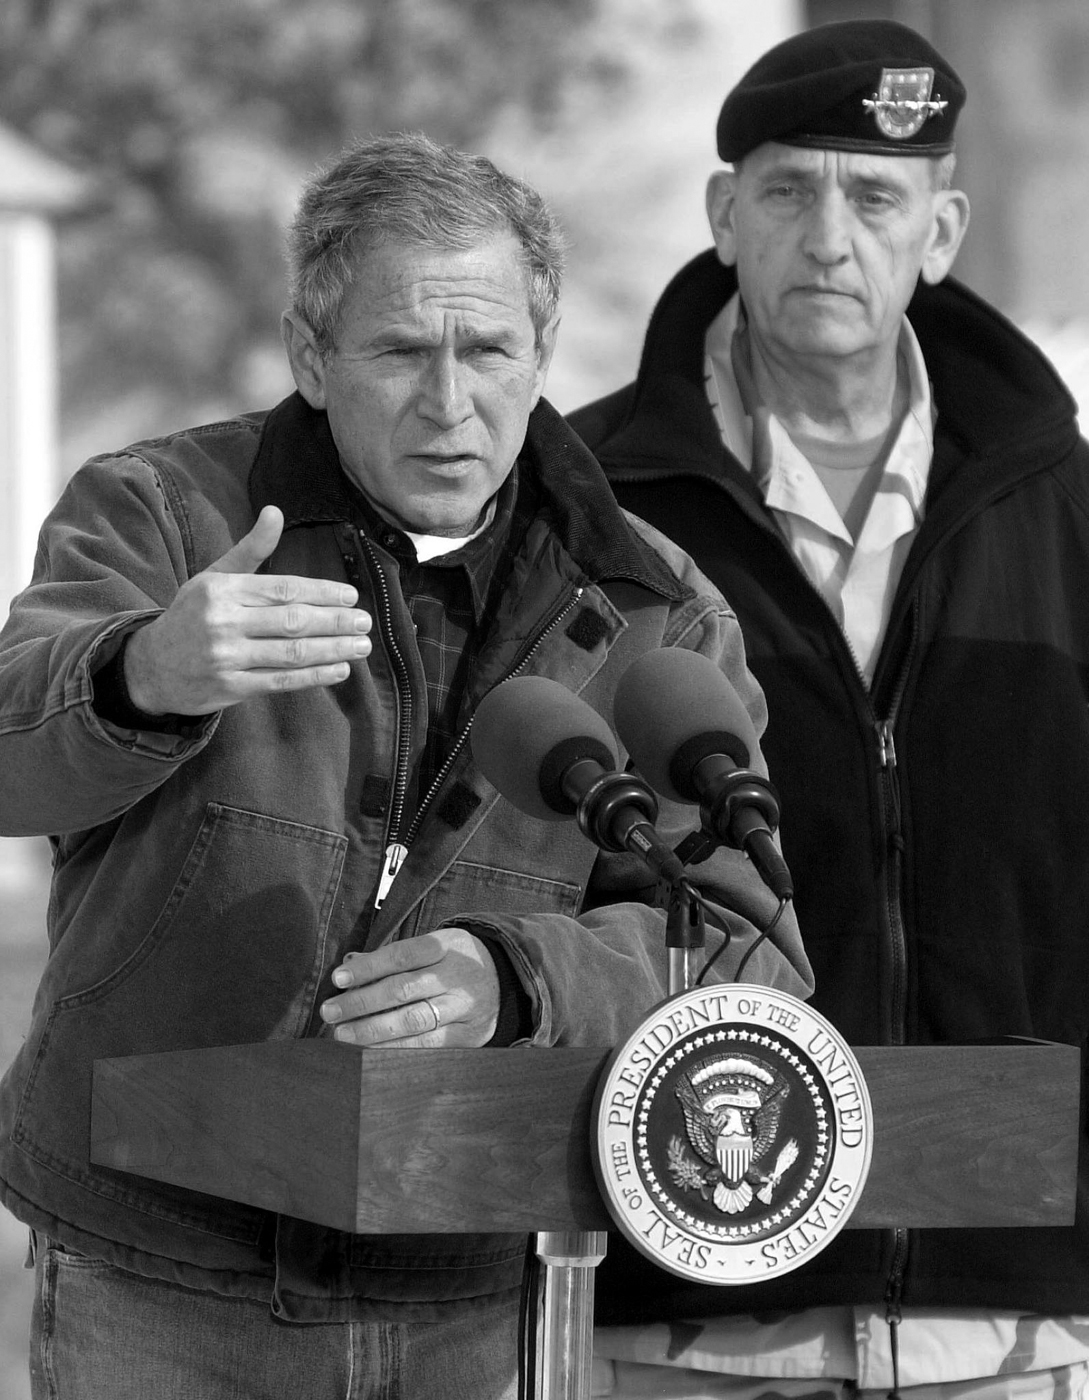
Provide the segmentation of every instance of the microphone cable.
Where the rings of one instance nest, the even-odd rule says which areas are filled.
[[[777,911],[768,924],[759,934],[744,954],[734,975],[734,982],[740,981],[742,975],[754,953],[770,936],[780,921],[789,902],[786,898],[779,900]],[[731,939],[728,933],[718,951],[706,961],[695,981],[695,986],[702,986],[706,977],[730,944]],[[697,891],[697,896],[702,904],[707,908],[707,903]]]

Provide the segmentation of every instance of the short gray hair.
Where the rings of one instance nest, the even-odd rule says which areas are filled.
[[[940,157],[934,158],[931,163],[932,189],[937,192],[948,190],[952,188],[956,164],[956,155],[952,151]]]
[[[467,249],[506,231],[514,234],[520,243],[526,272],[528,304],[538,346],[558,307],[565,243],[560,227],[540,195],[527,184],[500,171],[489,159],[435,143],[421,133],[397,133],[355,142],[314,175],[304,187],[287,241],[292,310],[309,325],[321,355],[333,349],[343,302],[365,253],[384,241],[397,241],[439,249]]]

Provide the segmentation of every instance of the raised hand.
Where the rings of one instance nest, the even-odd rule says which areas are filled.
[[[261,575],[254,572],[275,550],[283,529],[283,514],[277,507],[266,506],[250,531],[210,567],[183,585],[169,607],[157,619],[133,632],[127,644],[124,661],[126,683],[132,703],[147,714],[205,714],[269,692],[335,685],[348,677],[351,663],[370,655],[371,615],[355,607],[358,591],[343,582],[289,575]]]

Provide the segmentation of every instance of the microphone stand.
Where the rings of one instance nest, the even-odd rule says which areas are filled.
[[[669,997],[695,986],[694,955],[705,945],[705,918],[702,905],[685,879],[672,884],[664,881],[658,883],[657,903],[666,909],[667,987]]]
[[[585,1232],[538,1232],[534,1246],[541,1268],[537,1318],[537,1341],[533,1396],[538,1400],[589,1400],[591,1390],[594,1284],[596,1266],[606,1257],[607,1231]],[[702,906],[686,878],[672,879],[660,872],[654,902],[666,911],[667,985],[669,997],[694,985],[693,959],[705,943],[705,921]],[[680,857],[685,843],[676,851]]]

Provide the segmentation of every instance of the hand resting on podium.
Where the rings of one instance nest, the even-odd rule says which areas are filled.
[[[482,1047],[495,1032],[499,1008],[499,981],[493,960],[481,940],[462,928],[448,927],[411,939],[393,942],[373,951],[348,953],[332,977],[341,992],[322,1003],[321,1014],[336,1040],[367,1047]]]

